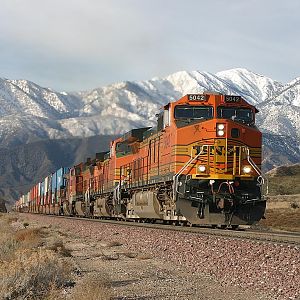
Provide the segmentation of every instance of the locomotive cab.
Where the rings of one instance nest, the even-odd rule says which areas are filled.
[[[176,201],[177,213],[185,216],[191,223],[202,224],[225,224],[229,225],[250,224],[258,221],[262,218],[265,208],[265,202],[261,194],[263,179],[260,169],[261,161],[261,134],[255,125],[255,115],[258,111],[255,107],[249,104],[239,96],[215,95],[202,95],[187,95],[174,104],[173,115],[174,124],[177,128],[176,145],[176,172],[174,179],[173,191]]]

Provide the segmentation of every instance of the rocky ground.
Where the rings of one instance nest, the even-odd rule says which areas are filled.
[[[29,223],[41,224],[56,231],[64,241],[64,246],[71,252],[71,258],[76,265],[78,276],[76,285],[87,292],[89,285],[84,283],[85,278],[103,278],[109,288],[103,297],[89,299],[203,299],[261,299],[268,300],[299,299],[300,293],[300,254],[299,247],[268,243],[208,236],[182,232],[176,232],[145,228],[134,228],[125,226],[99,223],[82,220],[74,220],[36,215],[21,215]]]

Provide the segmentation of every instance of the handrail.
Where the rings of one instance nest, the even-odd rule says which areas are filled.
[[[173,195],[174,201],[178,192],[179,193],[178,189],[177,191],[178,183],[178,179],[181,174],[186,170],[188,166],[200,156],[203,152],[203,150],[204,146],[201,146],[201,148],[198,154],[193,158],[192,155],[192,150],[191,153],[191,157],[187,163],[174,175],[173,180]]]
[[[269,191],[268,184],[268,179],[265,177],[263,175],[261,171],[250,156],[250,150],[247,146],[246,150],[247,156],[247,160],[249,163],[257,173],[259,176],[257,181],[261,186],[265,184],[266,184],[266,194],[267,196]],[[260,180],[260,179],[262,179],[261,183]]]

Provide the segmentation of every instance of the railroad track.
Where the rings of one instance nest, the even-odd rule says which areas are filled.
[[[201,227],[196,227],[180,226],[157,224],[146,223],[142,223],[126,221],[109,220],[99,219],[93,219],[81,217],[60,216],[54,215],[45,215],[43,216],[54,218],[62,218],[92,222],[106,223],[107,224],[122,226],[130,226],[144,228],[165,230],[192,233],[203,235],[219,237],[225,238],[229,238],[251,240],[262,242],[285,244],[293,246],[300,246],[300,233],[293,232],[271,231],[262,231],[247,229],[232,230],[228,229],[216,229]]]

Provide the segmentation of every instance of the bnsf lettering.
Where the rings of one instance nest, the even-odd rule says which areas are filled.
[[[216,146],[213,146],[209,147],[209,154],[211,155],[215,155],[215,154],[220,156],[224,156],[226,153],[226,147],[224,146],[220,146],[214,147]],[[234,153],[234,147],[230,146],[228,146],[227,150],[227,154],[228,156],[232,156]],[[208,149],[206,148],[203,149],[203,154],[208,154]],[[199,153],[200,147],[197,147],[197,153]]]

